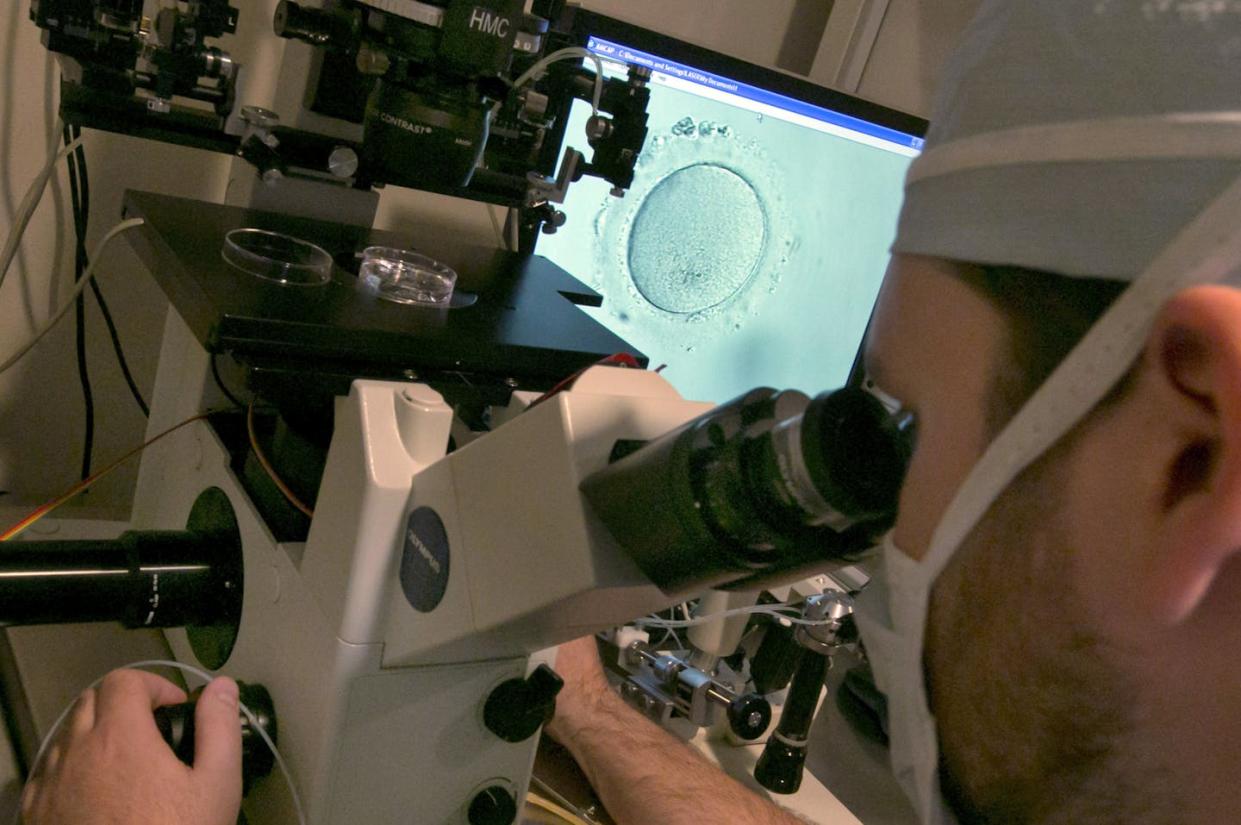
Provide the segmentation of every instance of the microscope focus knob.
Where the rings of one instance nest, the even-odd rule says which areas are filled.
[[[512,743],[523,742],[538,732],[539,728],[551,719],[555,710],[555,698],[563,686],[563,680],[550,668],[542,664],[526,679],[512,679],[501,684],[492,691],[484,707],[484,723],[489,730],[503,740]]]
[[[468,811],[468,821],[470,825],[511,825],[517,819],[518,809],[515,799],[507,789],[498,785],[487,788],[476,795],[471,802]]]
[[[156,726],[164,739],[182,761],[192,766],[195,747],[195,706],[202,689],[191,694],[191,701],[183,704],[160,707],[154,711]],[[254,784],[271,773],[275,763],[274,754],[250,721],[249,717],[239,713],[242,736],[242,763],[243,793],[247,794]],[[270,693],[262,685],[239,682],[240,699],[250,710],[258,724],[274,743],[278,741],[277,717]]]

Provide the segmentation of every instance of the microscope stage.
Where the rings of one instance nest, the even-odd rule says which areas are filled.
[[[354,377],[407,380],[411,375],[447,374],[464,376],[467,383],[519,385],[528,389],[547,388],[567,376],[610,355],[625,352],[647,359],[577,307],[600,306],[603,298],[547,259],[462,243],[435,233],[381,231],[129,190],[125,196],[124,217],[144,219],[147,223],[128,238],[200,343],[211,353],[228,353],[250,366],[313,382],[319,387],[343,394]],[[450,266],[458,273],[457,293],[478,298],[471,305],[448,309],[394,304],[356,287],[360,252],[370,245],[412,249]],[[238,228],[253,228],[286,234],[322,246],[335,260],[330,282],[319,286],[291,286],[268,281],[235,268],[220,257],[226,233]]]

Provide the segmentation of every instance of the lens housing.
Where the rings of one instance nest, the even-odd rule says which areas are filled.
[[[364,156],[370,173],[381,180],[415,181],[422,185],[444,188],[467,187],[482,158],[490,130],[490,110],[465,87],[410,89],[383,79],[376,85],[367,107],[365,122]]]
[[[801,392],[760,388],[716,409],[610,464],[581,483],[582,492],[611,534],[653,582],[668,593],[683,593],[707,587],[726,587],[759,581],[812,564],[853,561],[893,519],[901,483],[912,451],[913,418],[901,412],[893,414],[865,390],[849,387],[811,400]]]

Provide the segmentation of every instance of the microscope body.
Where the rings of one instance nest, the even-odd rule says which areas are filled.
[[[226,493],[235,511],[244,553],[244,603],[236,642],[221,672],[269,688],[279,717],[280,745],[304,800],[310,825],[365,822],[463,825],[477,796],[498,788],[520,802],[528,782],[538,736],[513,744],[487,728],[482,709],[496,686],[528,675],[539,662],[537,651],[663,607],[672,601],[647,581],[591,516],[576,489],[581,477],[604,465],[617,438],[651,439],[708,409],[683,400],[657,374],[606,368],[588,371],[571,391],[557,395],[447,456],[452,410],[423,385],[357,381],[348,397],[338,399],[335,430],[308,541],[277,544],[231,469],[229,451],[210,426],[201,422],[156,445],[143,460],[136,500],[135,527],[179,527],[201,491],[215,487]],[[168,316],[150,427],[153,431],[214,403],[209,357],[174,310]],[[297,821],[288,792],[277,775],[259,784],[246,802],[247,819],[255,825],[282,825]],[[426,551],[447,575],[435,606],[402,584],[402,566],[427,562]],[[177,658],[200,665],[185,630],[167,632]],[[444,547],[436,547],[420,525],[430,510],[441,523]]]

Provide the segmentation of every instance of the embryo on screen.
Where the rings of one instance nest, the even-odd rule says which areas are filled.
[[[650,132],[634,185],[623,199],[610,197],[606,183],[586,179],[572,189],[565,206],[570,223],[557,234],[540,240],[538,251],[605,295],[603,307],[589,312],[650,358],[652,366],[668,365],[664,374],[686,398],[722,403],[757,385],[799,389],[811,393],[841,385],[848,377],[882,280],[898,215],[904,174],[921,144],[919,139],[594,38],[589,47],[606,59],[609,71],[622,76],[626,59],[653,66]],[[580,134],[591,107],[576,103],[567,134]]]

